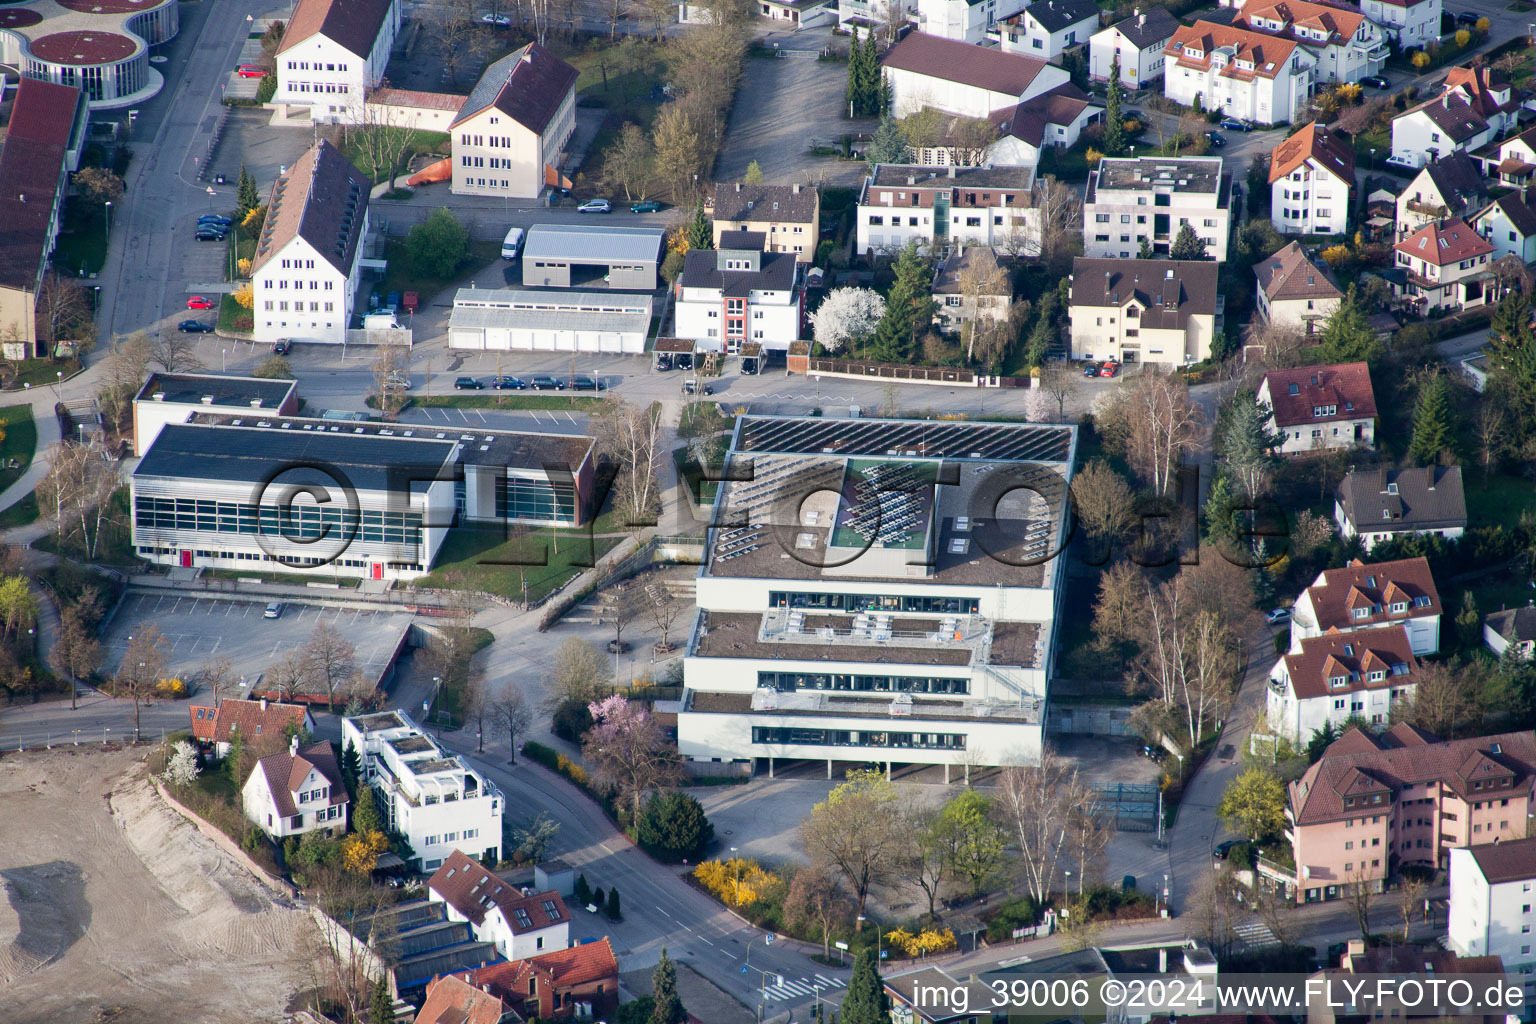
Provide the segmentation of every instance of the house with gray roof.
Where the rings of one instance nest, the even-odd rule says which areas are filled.
[[[799,337],[803,321],[804,292],[794,254],[764,252],[748,232],[733,232],[723,237],[741,243],[741,247],[689,251],[675,287],[676,335],[697,341],[699,350],[738,353],[744,344],[758,344],[762,349],[785,350]]]
[[[536,224],[528,230],[522,253],[522,282],[525,288],[605,288],[634,291],[652,291],[656,289],[664,232],[661,228],[596,226],[588,224]]]
[[[1178,366],[1209,358],[1212,340],[1219,331],[1224,304],[1219,294],[1217,264],[1209,261],[1132,260],[1076,257],[1072,268],[1070,309],[1072,358],[1078,360],[1109,360],[1126,363],[1151,363]]]
[[[577,70],[537,43],[530,43],[490,65],[463,104],[449,129],[453,145],[453,194],[534,199],[550,186],[570,187],[561,170],[575,126]]]
[[[1166,47],[1180,24],[1164,7],[1144,6],[1128,18],[1094,34],[1089,42],[1089,69],[1090,79],[1108,82],[1115,57],[1119,57],[1121,85],[1131,89],[1143,89],[1163,76]]]
[[[1469,217],[1486,205],[1489,181],[1475,160],[1463,152],[1458,151],[1427,164],[1396,197],[1396,240],[1400,241],[1426,225],[1451,218]]]
[[[1470,221],[1471,227],[1495,248],[1494,259],[1514,254],[1525,265],[1536,261],[1536,186],[1528,186],[1522,189],[1505,194],[1494,200]]]
[[[1093,0],[1039,0],[999,25],[1000,48],[1006,53],[1016,53],[1051,60],[1069,50],[1086,43],[1099,29],[1101,9]]]
[[[272,100],[288,118],[307,113],[315,123],[361,124],[369,92],[383,82],[391,49],[401,26],[401,0],[297,0],[274,59],[277,87]]]
[[[767,185],[750,185],[738,183],[717,183],[706,205],[706,213],[712,216],[715,246],[722,247],[722,233],[732,230],[762,233],[761,246],[764,252],[793,253],[798,261],[808,265],[813,262],[819,239],[820,194],[815,184]]]
[[[1496,655],[1503,657],[1506,651],[1513,648],[1513,656],[1527,661],[1536,656],[1536,605],[1528,604],[1527,606],[1493,612],[1485,616],[1483,633],[1485,645]]]
[[[1396,469],[1352,469],[1340,484],[1336,498],[1335,519],[1345,540],[1358,536],[1367,553],[1379,542],[1410,534],[1434,534],[1451,541],[1461,537],[1468,522],[1460,467],[1431,466]]]

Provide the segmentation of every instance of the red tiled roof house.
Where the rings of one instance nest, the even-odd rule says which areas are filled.
[[[362,122],[368,91],[382,84],[391,48],[401,26],[401,0],[297,0],[275,57],[278,84],[272,100],[290,117],[308,111],[313,122],[353,124]]]
[[[618,964],[610,940],[606,937],[596,941],[518,961],[487,966],[459,975],[477,988],[495,995],[528,1018],[585,1020],[611,1013],[618,1003]]]
[[[1164,79],[1164,95],[1180,103],[1216,111],[1264,125],[1295,120],[1311,94],[1316,75],[1317,57],[1291,40],[1202,20],[1177,30],[1168,47]]]
[[[282,734],[286,731],[315,733],[316,724],[306,705],[284,704],[262,698],[258,700],[227,699],[216,706],[192,705],[188,708],[193,739],[212,748],[216,757],[227,757],[236,735],[244,736],[248,742],[255,742],[263,738]]]
[[[1392,283],[1394,292],[1425,315],[1477,307],[1495,298],[1495,280],[1489,265],[1496,249],[1462,220],[1455,218],[1423,226],[1395,245],[1395,267],[1403,278]]]
[[[1269,428],[1285,438],[1278,451],[1283,455],[1295,455],[1327,448],[1374,447],[1374,423],[1377,412],[1367,364],[1359,362],[1294,368],[1267,372],[1255,396],[1259,405],[1270,410]]]
[[[415,1024],[499,1024],[519,1020],[516,1014],[497,996],[476,988],[460,977],[449,975],[436,977],[427,985],[425,1001],[415,1017]]]
[[[1378,725],[1389,722],[1393,707],[1413,694],[1418,664],[1405,628],[1399,624],[1343,633],[1335,631],[1300,641],[1297,652],[1284,654],[1272,668],[1267,696],[1267,717],[1271,731],[1303,745],[1324,726],[1340,727],[1348,718],[1357,717]]]
[[[569,946],[570,912],[556,891],[536,892],[511,885],[458,850],[454,850],[427,882],[430,899],[446,903],[448,920],[467,921],[480,941],[493,943],[502,957],[513,961]]]
[[[330,742],[316,743],[301,750],[295,735],[287,751],[261,758],[242,789],[242,802],[245,816],[275,840],[320,829],[332,829],[341,832],[346,830],[349,799],[336,758]]]
[[[1420,657],[1438,653],[1442,604],[1426,558],[1419,557],[1367,564],[1357,559],[1345,567],[1323,571],[1299,597],[1292,608],[1290,652],[1297,653],[1303,640],[1335,632],[1347,633],[1398,623],[1407,629],[1413,654]]]
[[[1272,152],[1269,176],[1272,206],[1271,221],[1281,234],[1343,234],[1348,228],[1351,189],[1354,183],[1354,151],[1346,139],[1313,121],[1276,145]]]

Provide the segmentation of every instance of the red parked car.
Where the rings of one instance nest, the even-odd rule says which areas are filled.
[[[267,74],[266,70],[259,66],[250,64],[240,64],[235,70],[236,75],[243,78],[263,78]]]
[[[1099,376],[1105,378],[1111,378],[1115,376],[1119,368],[1118,362],[1110,361],[1104,363],[1100,369]]]
[[[207,298],[200,296],[193,296],[187,300],[186,308],[190,310],[210,310],[215,308],[215,304]]]

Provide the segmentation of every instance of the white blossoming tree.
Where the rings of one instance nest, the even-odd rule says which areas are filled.
[[[191,744],[184,740],[175,743],[166,765],[165,778],[171,784],[180,787],[186,787],[195,783],[200,773],[196,751]]]
[[[815,340],[828,352],[835,353],[851,347],[873,335],[885,312],[885,299],[872,289],[843,287],[832,291],[811,316]]]

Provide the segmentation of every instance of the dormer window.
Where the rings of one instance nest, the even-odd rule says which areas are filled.
[[[1368,681],[1373,682],[1379,682],[1385,679],[1385,673],[1382,669],[1370,672],[1368,676]]]
[[[1363,619],[1369,616],[1371,612],[1369,607],[1359,607],[1352,609],[1351,613],[1353,618],[1358,619]]]
[[[1390,610],[1391,614],[1401,614],[1407,611],[1407,603],[1399,601],[1400,602],[1393,602],[1390,606]]]
[[[1299,395],[1299,385],[1296,383],[1290,383],[1288,390],[1291,396]]]
[[[1399,494],[1397,482],[1392,482],[1387,484],[1387,494]]]
[[[1332,688],[1342,688],[1348,685],[1348,678],[1343,676],[1335,676],[1329,678],[1329,683]]]

